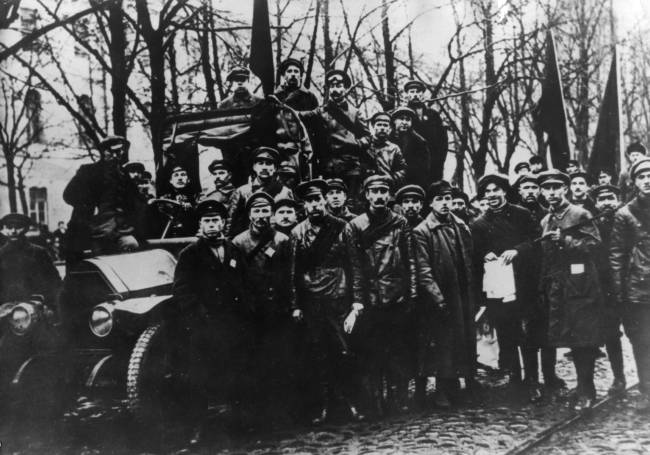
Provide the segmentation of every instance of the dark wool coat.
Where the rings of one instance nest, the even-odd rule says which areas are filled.
[[[416,184],[426,189],[434,180],[438,172],[433,169],[433,158],[429,147],[426,140],[414,131],[412,130],[402,134],[393,133],[390,138],[391,141],[399,146],[406,164],[406,171],[404,181],[405,184]]]
[[[434,173],[432,176],[434,182],[443,178],[444,165],[448,149],[448,135],[440,114],[436,111],[421,104],[409,103],[409,107],[417,113],[418,119],[413,125],[414,131],[424,138],[427,142],[431,155],[431,168]],[[429,182],[424,188],[426,188],[431,183]]]

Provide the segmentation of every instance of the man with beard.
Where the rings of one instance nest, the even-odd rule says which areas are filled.
[[[393,123],[393,130],[390,136],[390,140],[399,146],[406,164],[405,183],[418,185],[423,188],[432,181],[436,172],[432,167],[432,158],[430,149],[425,139],[413,130],[413,125],[417,120],[417,114],[411,109],[404,106],[395,108],[391,115]]]
[[[631,201],[637,194],[636,186],[630,177],[629,169],[638,161],[646,157],[647,153],[646,147],[637,141],[628,145],[625,154],[628,164],[628,168],[621,171],[618,180],[618,184],[621,190],[621,201],[624,203]]]
[[[214,178],[214,190],[207,192],[202,196],[202,200],[214,200],[227,206],[235,189],[234,185],[232,183],[232,169],[230,163],[222,159],[214,159],[207,168]]]
[[[646,414],[650,412],[650,330],[650,267],[647,260],[650,254],[650,159],[642,158],[634,163],[630,170],[630,176],[636,187],[637,196],[616,212],[611,237],[609,260],[613,272],[614,296],[623,313],[623,323],[626,334],[632,344],[641,395],[636,405],[637,412]]]
[[[541,223],[543,233],[542,250],[541,290],[543,310],[549,315],[546,333],[548,345],[552,347],[571,347],[578,383],[574,410],[583,411],[592,407],[596,397],[594,382],[594,368],[598,347],[603,341],[602,319],[603,301],[596,263],[598,249],[601,245],[600,235],[587,210],[571,204],[566,197],[570,180],[566,174],[556,170],[549,170],[539,174],[539,182],[543,195],[549,204],[549,212]]]
[[[350,77],[342,70],[332,69],[325,74],[326,89],[329,97],[325,105],[312,110],[300,112],[300,117],[305,121],[308,128],[317,137],[316,157],[319,163],[319,171],[313,174],[320,174],[328,178],[341,178],[348,188],[353,210],[356,205],[361,205],[359,198],[362,179],[361,156],[370,148],[371,138],[370,133],[361,117],[360,111],[348,102],[347,96],[352,84]]]
[[[364,191],[368,204],[368,211],[352,220],[347,228],[352,246],[352,271],[353,301],[361,303],[364,309],[363,317],[359,321],[355,336],[359,343],[359,356],[363,365],[364,382],[369,389],[371,396],[371,410],[377,417],[385,413],[384,380],[389,387],[394,386],[395,390],[388,390],[387,396],[395,401],[391,404],[398,410],[406,407],[409,377],[402,365],[404,356],[408,353],[406,341],[407,318],[414,303],[412,299],[415,295],[414,279],[415,269],[409,254],[408,239],[410,229],[405,218],[391,211],[387,205],[391,197],[390,190],[391,180],[385,176],[370,176],[364,182]],[[353,311],[345,321],[345,330],[350,334],[355,327],[357,314]]]
[[[263,99],[253,94],[252,95],[248,86],[250,77],[250,72],[247,68],[239,67],[234,67],[229,73],[226,78],[226,80],[230,85],[231,95],[218,103],[217,108],[222,110],[231,109],[240,109],[253,107]]]
[[[589,196],[589,190],[591,182],[591,178],[585,171],[578,171],[570,175],[570,191],[571,195],[570,200],[571,204],[584,208],[594,216],[597,212],[593,201]]]
[[[407,101],[407,106],[416,113],[417,118],[413,125],[414,131],[425,139],[431,154],[431,168],[433,173],[430,180],[426,184],[432,181],[437,181],[442,179],[447,152],[448,142],[447,131],[438,112],[428,107],[424,99],[425,86],[421,81],[413,80],[409,80],[404,86],[404,90]]]
[[[352,402],[354,396],[351,385],[353,379],[351,358],[348,339],[343,329],[343,323],[346,316],[359,315],[363,309],[363,303],[353,301],[350,283],[352,276],[350,251],[351,246],[344,232],[347,222],[328,214],[324,195],[327,189],[327,182],[317,179],[298,185],[297,195],[302,199],[307,217],[293,229],[291,237],[292,251],[295,256],[294,286],[296,290],[297,302],[292,314],[295,320],[304,319],[307,325],[311,353],[308,357],[312,362],[307,369],[313,373],[319,386],[319,413],[311,422],[319,425],[330,417],[335,398],[341,398],[355,420],[363,419]]]
[[[197,422],[190,443],[195,445],[200,443],[203,435],[203,424],[206,422],[211,386],[217,376],[227,387],[227,396],[236,411],[241,409],[239,405],[242,395],[238,390],[244,369],[247,365],[251,334],[249,323],[252,308],[245,292],[249,288],[245,283],[244,256],[223,234],[227,212],[223,204],[213,200],[206,200],[198,204],[197,213],[199,220],[199,239],[181,251],[174,274],[173,294],[177,320],[184,332],[189,334],[189,377],[193,388],[190,403],[189,422]]]
[[[192,236],[196,233],[198,222],[195,213],[196,197],[190,184],[190,180],[187,169],[179,165],[172,165],[169,180],[169,192],[163,194],[160,198],[174,201],[180,204],[180,209],[169,228],[167,234],[168,237],[181,237]]]
[[[508,374],[510,385],[521,385],[521,366],[519,360],[519,349],[521,349],[525,372],[525,382],[532,402],[538,402],[541,398],[538,375],[537,349],[529,347],[525,339],[522,327],[530,312],[536,306],[537,279],[530,272],[530,267],[536,260],[533,240],[539,236],[539,226],[529,211],[521,207],[507,202],[506,195],[510,190],[507,177],[496,174],[487,174],[478,181],[478,196],[487,198],[489,209],[472,223],[472,230],[477,277],[482,279],[484,270],[482,265],[494,261],[505,266],[512,264],[514,274],[516,294],[513,298],[509,297],[497,299],[486,297],[487,314],[491,325],[495,327],[499,346],[499,368]]]
[[[544,206],[540,202],[540,188],[538,184],[537,176],[533,175],[523,175],[517,179],[513,186],[517,192],[519,197],[519,205],[529,210],[535,219],[536,223],[539,224],[542,218],[546,215],[547,211]]]
[[[452,190],[452,201],[451,212],[458,217],[464,222],[469,225],[469,223],[473,216],[470,212],[470,206],[469,199],[468,195],[455,186]]]
[[[347,200],[347,193],[348,189],[343,180],[337,178],[327,179],[327,192],[326,194],[327,208],[330,214],[346,221],[350,221],[358,216],[350,211],[346,204]]]
[[[251,363],[255,370],[252,376],[261,383],[252,389],[260,392],[250,399],[250,403],[261,405],[264,412],[274,411],[278,413],[269,420],[275,422],[287,419],[286,397],[289,387],[288,377],[291,370],[289,366],[289,324],[291,320],[291,309],[295,307],[295,288],[286,285],[290,280],[292,268],[289,239],[286,235],[275,230],[271,225],[273,198],[264,192],[257,192],[250,197],[246,205],[250,221],[249,229],[236,236],[232,243],[242,252],[246,277],[246,284],[250,290],[251,299],[247,304],[251,306],[254,338],[252,348],[254,357]]]
[[[288,58],[280,63],[278,71],[281,77],[281,87],[274,93],[281,102],[298,111],[306,111],[318,108],[319,103],[315,94],[302,86],[302,80],[304,73],[304,69],[303,65],[299,60],[292,58]]]
[[[612,273],[609,261],[609,253],[611,242],[611,237],[614,221],[614,215],[620,204],[619,200],[620,190],[615,186],[606,184],[595,187],[592,191],[592,196],[595,200],[595,204],[599,217],[596,221],[602,240],[602,247],[600,251],[598,264],[601,282],[606,303],[604,320],[605,324],[605,345],[614,379],[613,383],[609,390],[610,395],[617,395],[625,392],[626,386],[620,329],[621,321],[621,310],[615,299],[612,281]]]
[[[372,131],[372,142],[368,154],[369,158],[366,169],[367,175],[382,175],[389,178],[393,186],[397,187],[402,184],[405,175],[406,163],[398,146],[387,140],[391,131],[391,118],[387,113],[379,112],[373,115],[371,119]]]
[[[275,202],[274,207],[274,226],[276,230],[288,236],[290,236],[292,230],[298,223],[298,213],[301,208],[299,203],[292,199],[284,198],[286,199],[281,199]]]
[[[253,162],[252,169],[255,176],[252,181],[236,189],[232,194],[229,203],[229,223],[228,227],[229,236],[233,237],[245,230],[249,222],[245,204],[254,192],[263,191],[270,195],[276,200],[287,198],[293,198],[293,192],[281,183],[278,179],[276,173],[277,167],[279,160],[279,153],[274,149],[270,147],[258,147],[253,153]]]
[[[450,398],[454,398],[459,388],[458,378],[463,376],[470,391],[475,387],[474,377],[476,358],[476,336],[474,326],[475,302],[472,242],[469,228],[457,217],[451,213],[451,186],[445,181],[437,181],[428,188],[427,197],[430,202],[431,212],[413,231],[416,252],[419,304],[431,306],[435,315],[433,323],[421,328],[423,335],[418,347],[420,363],[419,368],[422,376],[436,375],[436,388],[435,403],[438,407],[447,408],[451,405]]]

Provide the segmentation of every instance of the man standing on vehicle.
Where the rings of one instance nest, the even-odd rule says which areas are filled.
[[[197,212],[199,220],[199,239],[181,251],[175,271],[173,290],[173,296],[178,318],[189,333],[190,380],[193,387],[189,419],[196,426],[190,443],[198,444],[201,439],[210,397],[210,385],[219,380],[219,384],[225,384],[234,412],[240,411],[242,373],[248,364],[251,333],[249,325],[251,311],[245,290],[250,289],[245,280],[245,257],[224,235],[224,230],[227,213],[224,205],[211,199],[198,203]]]
[[[218,103],[217,108],[222,110],[231,109],[241,109],[253,107],[263,99],[252,94],[249,87],[250,72],[247,68],[239,67],[235,67],[227,75],[226,80],[230,85],[232,94]]]
[[[196,197],[190,184],[190,178],[187,169],[179,165],[172,165],[169,179],[169,191],[159,198],[166,199],[176,202],[180,204],[180,208],[168,231],[168,237],[180,237],[191,236],[196,233],[197,225],[197,221],[195,213]]]
[[[392,111],[391,115],[393,123],[393,130],[389,140],[399,146],[406,164],[405,183],[418,185],[424,188],[434,181],[434,176],[439,172],[433,169],[433,159],[429,146],[424,138],[414,130],[413,124],[418,121],[418,117],[414,110],[404,106],[401,106]]]
[[[232,183],[232,169],[229,163],[222,159],[214,159],[207,168],[214,178],[214,190],[207,192],[202,196],[202,200],[214,200],[227,206],[235,189],[234,185]]]
[[[299,60],[292,58],[288,58],[279,64],[279,73],[281,77],[281,87],[274,93],[279,100],[295,110],[300,111],[312,110],[318,107],[319,103],[318,99],[314,93],[304,87],[302,79],[304,74],[304,69],[303,65]]]

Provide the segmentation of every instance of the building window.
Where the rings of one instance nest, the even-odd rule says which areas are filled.
[[[37,225],[43,224],[47,225],[48,222],[47,217],[48,213],[47,206],[47,188],[43,187],[29,187],[29,215],[32,221]]]
[[[30,141],[39,143],[42,142],[43,128],[41,117],[41,112],[42,108],[41,101],[41,96],[37,89],[30,89],[26,92],[25,99],[25,113],[27,121],[27,134],[30,140]]]

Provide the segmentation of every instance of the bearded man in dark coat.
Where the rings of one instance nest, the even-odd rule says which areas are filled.
[[[546,214],[547,210],[540,202],[540,188],[537,181],[538,180],[536,175],[527,174],[519,177],[513,185],[513,189],[518,193],[518,201],[515,203],[529,210],[535,219],[536,223],[539,224]]]
[[[568,347],[572,349],[572,355],[576,370],[578,386],[574,408],[577,412],[592,408],[596,397],[594,382],[594,368],[598,347],[604,340],[602,327],[603,299],[598,271],[596,266],[598,249],[601,244],[600,234],[588,211],[569,202],[567,196],[570,178],[565,174],[555,169],[539,173],[539,182],[543,195],[550,205],[549,213],[542,221],[542,261],[541,282],[542,304],[548,315],[548,323],[546,332],[548,344],[553,347]]]
[[[413,231],[416,253],[418,284],[418,301],[420,305],[430,305],[435,313],[435,324],[422,328],[424,335],[420,347],[421,351],[419,367],[419,376],[436,375],[436,405],[444,408],[450,406],[450,402],[458,388],[458,377],[464,377],[470,390],[475,386],[474,379],[476,356],[476,339],[474,321],[476,297],[473,262],[473,250],[470,230],[460,219],[451,213],[451,187],[445,180],[432,183],[428,190],[431,212]],[[431,371],[428,360],[433,353],[435,362],[435,369]]]
[[[304,67],[301,61],[293,58],[288,58],[280,63],[278,70],[281,77],[281,86],[274,94],[281,102],[298,111],[305,111],[314,109],[318,107],[319,103],[318,99],[314,93],[303,86]]]

